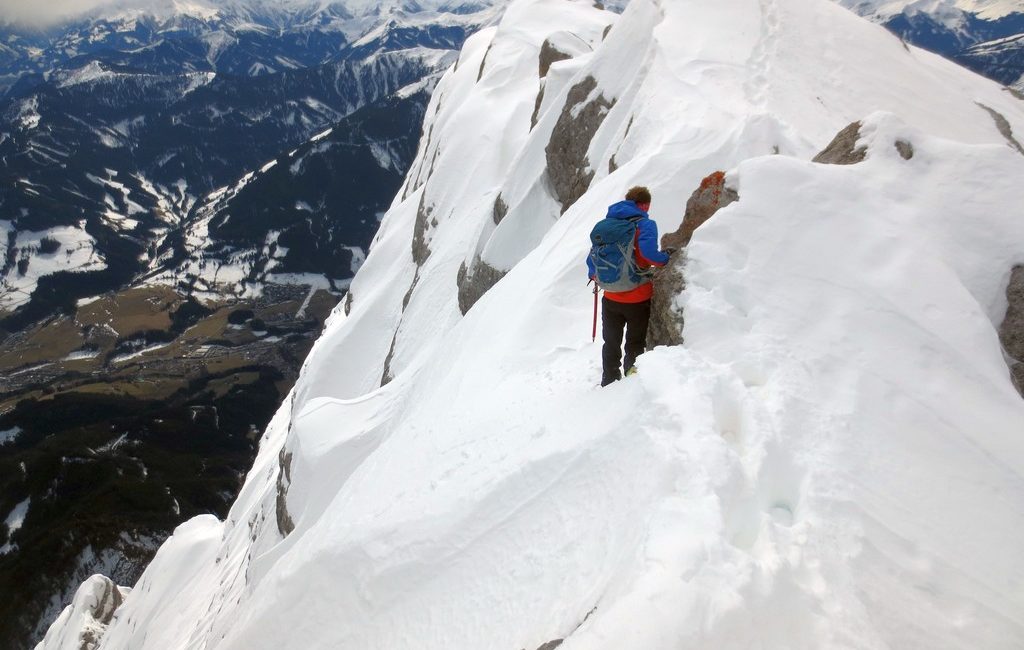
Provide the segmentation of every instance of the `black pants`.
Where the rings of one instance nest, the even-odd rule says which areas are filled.
[[[638,303],[622,303],[609,300],[605,296],[602,300],[602,331],[604,343],[602,351],[603,372],[602,386],[620,378],[620,361],[622,357],[623,334],[625,329],[625,349],[624,370],[628,372],[633,366],[637,357],[644,352],[650,314],[650,300]]]

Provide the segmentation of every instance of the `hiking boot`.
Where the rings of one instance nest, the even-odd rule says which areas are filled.
[[[621,379],[621,375],[617,372],[613,374],[607,374],[602,377],[601,386],[603,387]]]

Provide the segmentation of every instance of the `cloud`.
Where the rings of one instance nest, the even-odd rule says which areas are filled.
[[[174,0],[0,0],[0,22],[34,25],[46,25],[83,15],[105,7],[152,10],[160,8],[167,9],[174,4]],[[211,0],[190,3],[191,4],[211,5],[215,3]]]
[[[113,4],[113,0],[0,0],[0,20],[19,23],[44,24],[89,12],[101,6]]]
[[[12,23],[35,25],[44,25],[85,14],[104,6],[118,4],[127,4],[116,0],[0,0],[0,21]]]

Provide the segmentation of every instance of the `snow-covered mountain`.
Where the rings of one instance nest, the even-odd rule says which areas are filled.
[[[948,17],[955,17],[957,12],[969,13],[986,20],[997,20],[1015,13],[1024,12],[1024,4],[1019,0],[838,0],[840,4],[856,10],[863,15],[874,15],[886,18],[902,13],[926,13],[936,15],[944,14]]]
[[[170,0],[133,2],[129,0],[77,15],[43,27],[19,22],[0,23],[0,78],[12,83],[27,72],[45,74],[59,67],[77,68],[91,59],[153,72],[184,71],[213,71],[223,74],[254,76],[308,67],[338,58],[352,58],[346,46],[360,40],[377,41],[384,32],[404,33],[409,46],[421,43],[427,27],[437,33],[447,31],[452,45],[458,48],[460,30],[471,29],[480,22],[480,13],[502,2],[361,3],[354,0],[339,3],[304,0],[293,2],[238,0],[219,2]]]
[[[1024,214],[1018,191],[1024,172],[1024,104],[1000,86],[912,46],[826,0],[634,0],[622,18],[575,0],[517,0],[499,25],[472,36],[430,100],[419,153],[350,289],[309,358],[299,381],[263,437],[259,456],[227,520],[201,516],[178,528],[130,594],[99,577],[87,582],[39,648],[77,648],[86,634],[102,648],[644,649],[724,648],[1019,648],[1024,642],[1024,566],[1014,541],[1024,536],[1024,404],[1007,367],[1024,353]],[[640,359],[638,376],[598,389],[599,345],[590,341],[591,300],[583,267],[588,231],[609,204],[636,182],[652,187],[652,216],[664,233],[676,229],[693,190],[737,197],[698,228],[661,283],[655,311],[675,334]]]
[[[843,5],[886,26],[908,42],[944,55],[979,73],[1024,92],[1024,1],[1015,0],[837,0]]]
[[[53,271],[32,244],[32,237],[54,240],[81,253],[66,270],[76,272],[76,289],[64,296],[66,302],[115,289],[150,271],[161,257],[160,244],[189,220],[190,212],[208,196],[303,143],[364,106],[391,101],[392,93],[417,86],[446,68],[467,35],[495,18],[495,4],[391,5],[371,10],[365,4],[232,2],[201,12],[175,1],[153,14],[125,6],[57,27],[44,35],[9,26],[6,41],[20,46],[24,56],[0,66],[0,72],[17,79],[0,105],[0,157],[6,182],[0,190],[0,222],[12,234],[1,276],[0,312],[5,330],[17,330],[64,307],[46,298]],[[365,188],[380,202],[378,186]],[[368,197],[354,196],[354,204],[369,203]],[[309,204],[317,197],[293,197]],[[269,233],[249,233],[261,239]]]

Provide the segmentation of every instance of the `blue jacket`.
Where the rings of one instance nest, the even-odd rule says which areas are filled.
[[[638,231],[636,242],[637,261],[644,267],[644,262],[658,266],[663,266],[669,261],[669,255],[659,250],[657,224],[650,219],[647,213],[639,209],[636,203],[632,201],[624,200],[609,206],[607,218],[627,220],[638,216],[642,217],[637,221]],[[588,278],[594,277],[596,273],[594,266],[588,255],[587,260]]]

